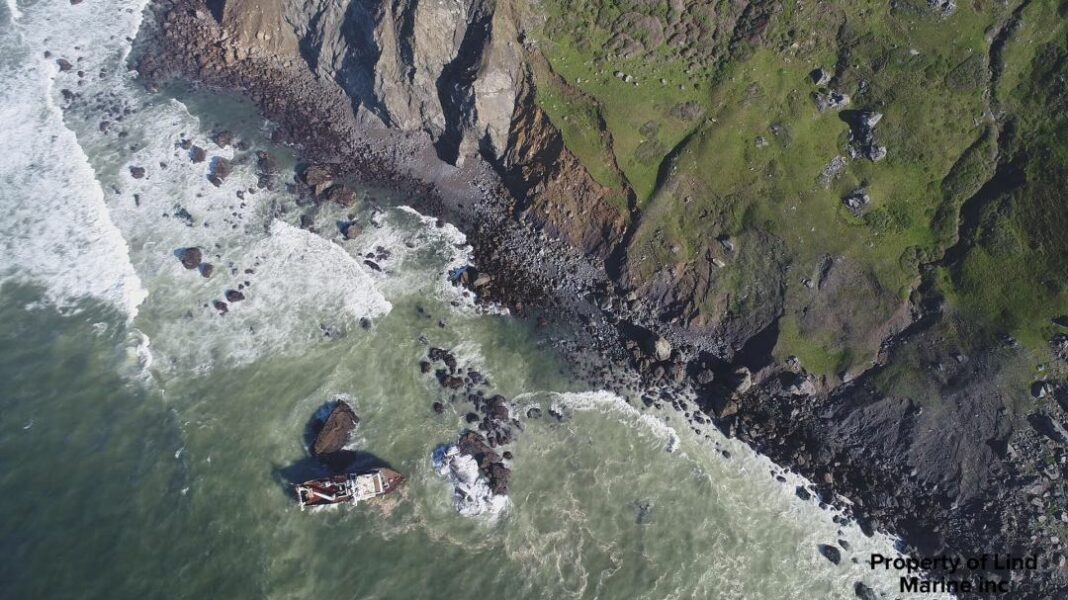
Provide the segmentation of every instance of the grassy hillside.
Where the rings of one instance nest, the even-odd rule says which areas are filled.
[[[937,260],[955,243],[954,261],[937,278],[952,310],[960,310],[987,332],[1009,333],[1038,349],[1049,339],[1050,316],[1067,312],[1065,216],[1062,187],[1066,179],[1064,2],[1032,2],[1020,10],[989,0],[963,3],[949,16],[920,1],[752,2],[653,3],[636,1],[544,0],[548,18],[537,43],[561,82],[581,93],[582,102],[546,76],[539,76],[539,94],[548,114],[563,131],[565,142],[602,184],[633,186],[642,215],[629,254],[631,282],[652,289],[677,281],[695,297],[679,316],[751,333],[781,314],[778,356],[796,355],[813,371],[835,375],[870,364],[881,340],[904,315],[904,303],[919,281],[920,265]],[[885,159],[850,158],[850,130],[864,110],[884,115],[874,128],[874,143],[887,149]],[[814,96],[833,91],[850,95],[845,109],[819,111]],[[870,201],[859,209],[848,208],[842,200],[863,187]],[[991,188],[1020,179],[1027,181],[1001,194]],[[819,86],[810,73],[823,68],[830,79]],[[1002,25],[1017,18],[1021,25],[999,38]]]

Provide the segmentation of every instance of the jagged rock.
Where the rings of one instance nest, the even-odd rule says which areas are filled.
[[[1051,339],[1050,344],[1053,355],[1058,359],[1062,361],[1068,362],[1068,335],[1062,334],[1058,334]]]
[[[1031,384],[1030,390],[1032,398],[1037,399],[1045,398],[1052,391],[1053,387],[1051,383],[1047,381],[1036,381]]]
[[[325,195],[327,200],[344,207],[349,207],[355,204],[356,200],[356,192],[344,184],[331,186],[327,191]]]
[[[831,79],[831,74],[826,70],[821,67],[819,67],[810,72],[809,76],[815,86],[822,87],[829,83]]]
[[[183,248],[178,251],[178,257],[184,267],[189,270],[195,269],[202,264],[202,252],[200,248],[196,247],[189,247],[187,248]]]
[[[852,114],[847,120],[850,126],[850,145],[849,150],[852,158],[866,158],[874,163],[882,160],[887,154],[887,150],[884,146],[880,146],[876,143],[874,129],[883,117],[881,113],[870,111],[862,111]]]
[[[747,367],[740,367],[733,372],[732,377],[732,386],[733,384],[735,394],[743,394],[750,390],[753,384],[752,375],[750,371]]]
[[[351,240],[356,238],[361,234],[363,230],[362,226],[355,222],[349,222],[342,225],[341,230],[343,235],[346,240]]]
[[[333,185],[335,177],[333,168],[327,165],[312,165],[307,167],[302,175],[302,178],[305,184],[312,188],[316,195],[321,195]]]
[[[232,165],[228,159],[221,157],[217,157],[212,161],[212,165],[209,177],[210,182],[217,187],[221,186],[223,182],[232,172]]]
[[[817,92],[813,94],[814,101],[819,111],[824,112],[831,110],[841,110],[850,104],[850,99],[849,95],[835,91],[828,92]]]
[[[819,544],[818,549],[821,554],[831,562],[836,565],[840,564],[841,558],[841,553],[839,549],[833,545],[823,544]]]
[[[858,214],[864,210],[870,202],[870,196],[866,188],[858,188],[845,196],[842,201],[845,206],[851,210],[854,214]]]
[[[1068,432],[1059,422],[1043,412],[1039,412],[1028,415],[1028,421],[1035,430],[1044,435],[1056,443],[1061,444],[1068,444]]]
[[[352,433],[356,430],[360,421],[353,409],[345,402],[339,400],[315,431],[311,451],[314,456],[321,457],[340,451],[348,444]]]

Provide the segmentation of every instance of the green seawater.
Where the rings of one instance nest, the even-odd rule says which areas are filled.
[[[401,207],[419,200],[362,188],[355,208],[302,206],[283,184],[292,178],[293,155],[268,143],[269,127],[246,106],[204,91],[176,90],[148,95],[124,66],[145,3],[110,0],[83,3],[10,1],[0,9],[0,125],[10,138],[0,162],[0,247],[6,259],[0,271],[0,598],[328,598],[403,599],[469,598],[852,599],[856,581],[890,592],[897,583],[866,568],[868,552],[892,552],[893,540],[832,523],[832,514],[793,495],[800,480],[708,427],[694,433],[679,413],[642,409],[639,400],[616,397],[574,379],[553,342],[563,332],[541,330],[520,318],[481,311],[447,282],[448,271],[468,259],[461,234]],[[500,515],[461,516],[454,505],[452,484],[433,470],[431,453],[463,432],[468,404],[449,401],[433,376],[421,374],[418,365],[431,345],[451,349],[464,366],[479,369],[519,416],[536,404],[546,416],[522,419],[513,445],[510,504]],[[290,484],[322,473],[306,451],[306,426],[320,406],[339,397],[351,402],[362,420],[352,444],[408,476],[398,494],[358,506],[302,513]],[[281,158],[274,190],[256,190],[255,155],[213,145],[209,135],[222,127]],[[234,173],[218,188],[205,178],[211,165],[190,163],[183,138],[234,161]],[[175,250],[199,245],[217,270],[209,279],[181,267]],[[837,567],[816,553],[816,545],[841,540],[851,545]],[[210,304],[237,287],[247,296],[221,316]],[[340,239],[337,223],[355,219],[365,226],[356,240]],[[297,228],[300,215],[311,211],[317,233]],[[387,249],[378,273],[362,260]],[[130,109],[121,120],[100,111],[111,104]],[[70,73],[57,70],[56,56],[77,64]],[[143,180],[130,176],[135,164],[148,170]],[[77,90],[80,99],[65,101],[62,89]],[[440,416],[430,408],[437,399],[448,405]],[[553,405],[565,415],[561,420],[547,416]]]

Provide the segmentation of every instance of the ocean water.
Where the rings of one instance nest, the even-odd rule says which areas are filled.
[[[268,143],[270,125],[237,100],[186,89],[147,95],[125,65],[145,2],[8,1],[0,10],[0,210],[0,238],[5,258],[0,267],[0,596],[38,598],[631,598],[852,599],[856,580],[898,598],[895,579],[866,568],[870,552],[892,553],[894,540],[835,525],[829,512],[794,496],[797,477],[780,484],[771,462],[710,429],[698,436],[672,411],[651,411],[573,380],[544,334],[522,319],[478,309],[446,281],[449,270],[470,260],[462,234],[451,226],[439,227],[405,205],[418,202],[383,190],[364,190],[355,209],[320,208],[314,233],[297,227],[302,209],[282,185],[255,192],[255,150],[268,149],[280,157],[280,183],[292,177],[293,157]],[[430,405],[443,396],[436,382],[417,369],[428,344],[451,349],[524,412],[527,406],[557,407],[567,418],[526,419],[515,443],[510,502],[500,514],[459,515],[450,484],[433,470],[431,452],[464,429],[462,404],[435,415]],[[410,478],[401,492],[378,503],[309,513],[298,510],[287,482],[317,473],[305,447],[304,428],[319,406],[340,396],[353,404],[362,421],[353,445],[386,461]],[[234,171],[219,188],[207,181],[209,162],[193,163],[178,144],[183,138],[234,162]],[[183,269],[174,251],[199,245],[216,270],[211,279]],[[251,144],[253,153],[215,147],[209,135],[224,127]],[[335,225],[353,213],[367,226],[356,240],[342,240]],[[849,542],[837,567],[816,553],[817,543]],[[240,285],[246,297],[220,316],[210,303]],[[391,252],[379,272],[366,267],[361,256],[382,246]],[[131,177],[130,166],[146,168],[143,180]],[[64,73],[55,62],[62,57],[74,66]],[[117,106],[123,119],[102,111]]]

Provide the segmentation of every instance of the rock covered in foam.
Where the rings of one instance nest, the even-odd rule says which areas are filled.
[[[453,500],[457,511],[463,516],[492,515],[498,514],[505,509],[509,501],[506,493],[495,493],[490,478],[484,474],[476,457],[463,452],[457,444],[445,444],[435,449],[433,455],[433,463],[436,472],[450,481],[453,486]],[[501,468],[507,470],[503,465],[496,463]]]

